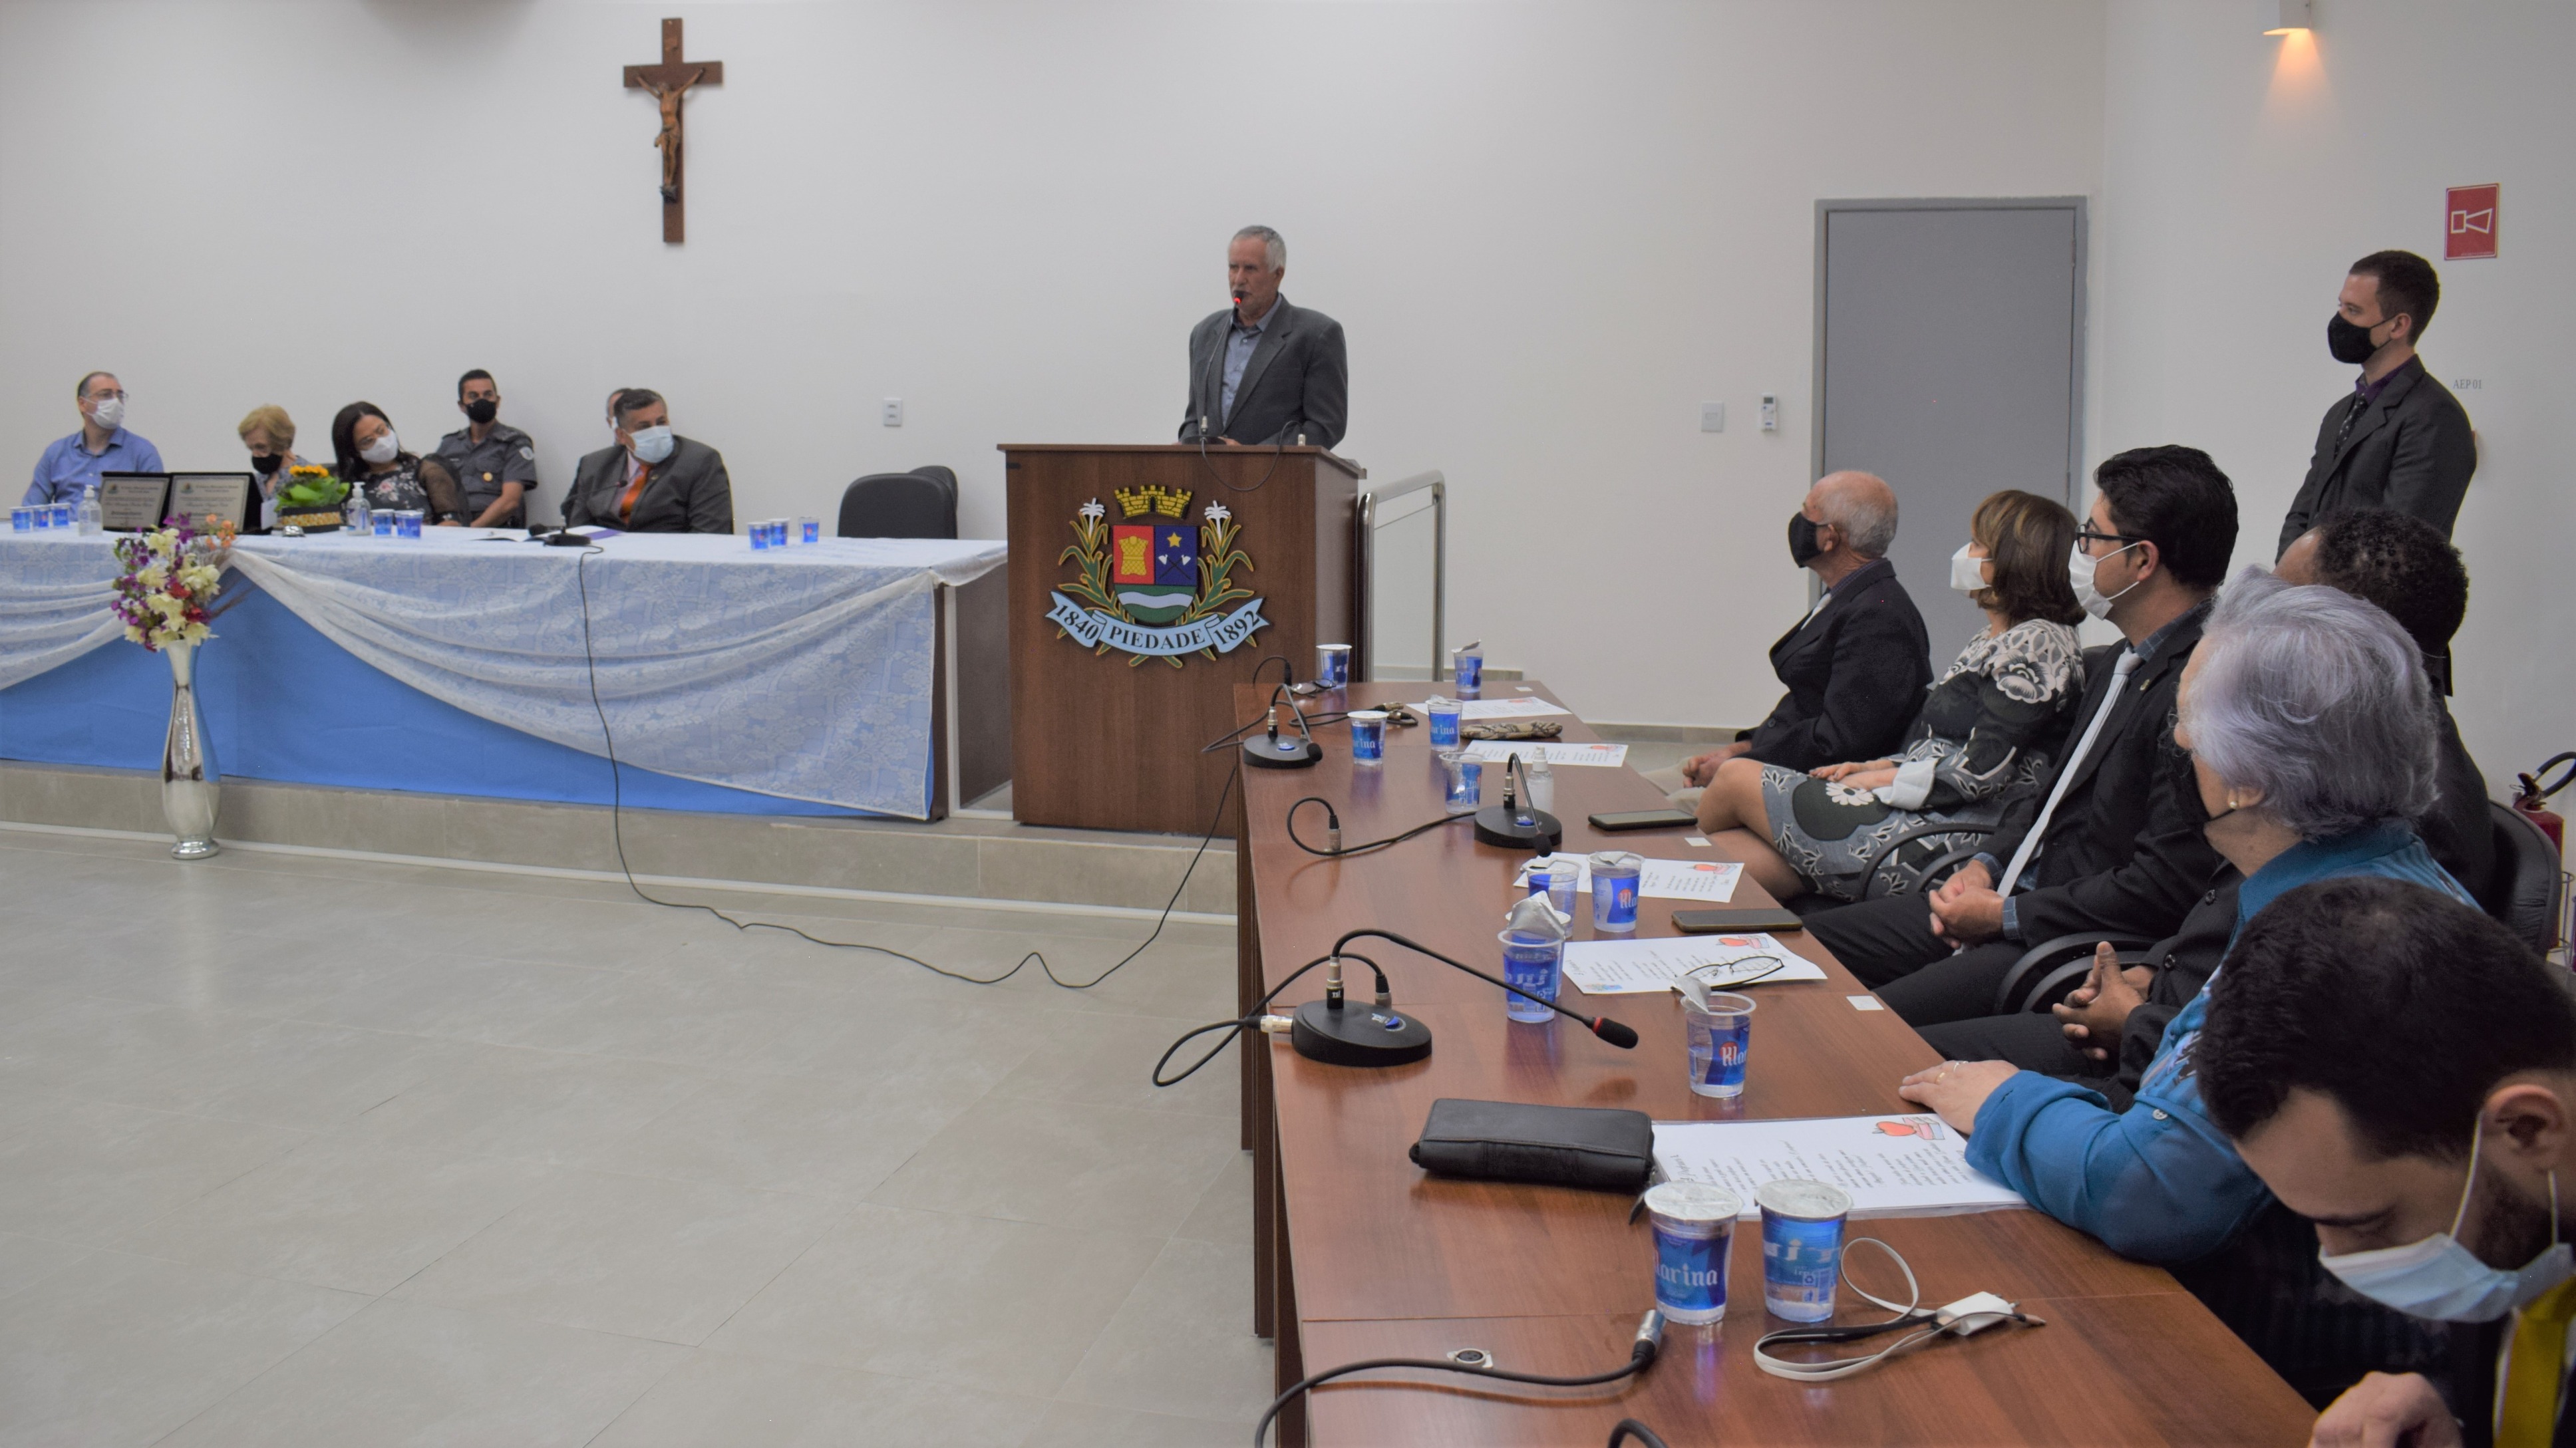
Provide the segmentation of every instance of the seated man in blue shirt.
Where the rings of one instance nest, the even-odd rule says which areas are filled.
[[[36,465],[31,485],[22,501],[24,506],[79,502],[86,488],[98,482],[103,471],[163,472],[164,464],[153,443],[122,428],[126,396],[116,375],[102,371],[86,374],[76,387],[76,401],[83,420],[80,430],[47,446]]]
[[[2249,570],[2222,597],[2180,682],[2176,746],[2190,752],[2210,845],[2239,870],[2238,933],[2276,897],[2314,880],[2379,875],[2423,885],[2465,902],[2468,896],[2432,859],[2411,827],[2435,802],[2437,719],[2417,646],[2384,611],[2336,589],[2292,585]],[[2096,1091],[2000,1062],[1948,1062],[1906,1078],[1899,1095],[1930,1107],[1969,1137],[1969,1162],[2019,1191],[2033,1206],[2102,1240],[2116,1252],[2159,1264],[2186,1264],[2221,1249],[2269,1204],[2267,1191],[2208,1117],[2190,1061],[2211,998],[2206,988],[2171,1021],[2128,1110],[2116,1113]]]

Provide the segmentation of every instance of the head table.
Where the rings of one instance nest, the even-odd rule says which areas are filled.
[[[430,529],[420,540],[338,536],[242,538],[233,546],[213,638],[198,651],[197,685],[226,774],[342,786],[601,803],[611,798],[610,743],[626,804],[748,813],[931,815],[934,796],[933,700],[937,589],[964,585],[1004,562],[1000,540],[845,539],[756,552],[744,536],[617,534],[588,549],[543,547],[512,530]],[[168,712],[169,671],[160,659],[126,640],[111,612],[115,535],[0,533],[0,759],[144,769],[158,767]]]

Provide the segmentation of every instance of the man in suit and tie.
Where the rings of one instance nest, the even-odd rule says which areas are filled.
[[[1323,313],[1291,305],[1279,292],[1285,269],[1285,240],[1269,226],[1249,226],[1234,235],[1227,255],[1232,304],[1197,323],[1190,336],[1191,392],[1179,434],[1181,441],[1232,444],[1308,444],[1331,449],[1347,433],[1347,360],[1342,326]]]
[[[2074,591],[2088,613],[2117,627],[2125,643],[2091,660],[2074,738],[2038,789],[2013,801],[1983,854],[1942,884],[1929,900],[1908,895],[1863,902],[1807,917],[1810,933],[1912,1025],[1985,1017],[2004,976],[2031,945],[2069,934],[2171,935],[2215,883],[2222,863],[2201,833],[2207,820],[2187,757],[2170,746],[2176,691],[2236,542],[2237,512],[2231,483],[2204,451],[2165,445],[2116,454],[2097,468],[2095,498],[2069,564]]]
[[[674,434],[663,397],[649,389],[629,388],[615,394],[615,445],[582,457],[566,510],[566,526],[598,525],[623,531],[728,534],[734,530],[729,476],[720,453],[702,443]]]
[[[2412,252],[2390,249],[2354,262],[2329,325],[2328,346],[2336,361],[2363,367],[2354,392],[2331,405],[2321,423],[2312,463],[2282,525],[2275,557],[2331,513],[2378,507],[2420,518],[2448,537],[2477,464],[2471,421],[2456,398],[2425,369],[2414,348],[2439,303],[2439,282],[2432,264]]]
[[[1877,759],[1897,752],[1931,681],[1927,631],[1917,609],[1884,556],[1896,533],[1899,506],[1888,483],[1872,474],[1844,470],[1818,480],[1789,524],[1791,560],[1815,574],[1825,589],[1810,612],[1772,646],[1769,656],[1776,675],[1788,690],[1768,717],[1733,742],[1647,777],[1668,790],[1677,808],[1691,809],[1721,762],[1741,755],[1799,771],[1847,761]]]

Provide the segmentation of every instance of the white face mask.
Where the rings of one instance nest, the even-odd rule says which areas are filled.
[[[2119,594],[2107,596],[2100,593],[2095,584],[2095,572],[2098,561],[2084,552],[2082,542],[2077,542],[2071,551],[2069,567],[2069,581],[2077,600],[2087,614],[2096,619],[2106,619],[2117,599],[2135,588],[2140,580],[2134,581]],[[2113,556],[2139,545],[2132,542],[2113,552]]]
[[[2492,1322],[2537,1298],[2576,1274],[2576,1253],[2558,1239],[2556,1173],[2550,1173],[2552,1246],[2528,1263],[2512,1271],[2489,1266],[2455,1239],[2477,1179],[2478,1140],[2473,1137],[2469,1174],[2451,1228],[2408,1245],[2338,1255],[2320,1252],[2319,1264],[2354,1290],[2408,1316],[2452,1322]]]
[[[399,455],[400,449],[397,435],[389,429],[375,441],[363,447],[359,456],[366,462],[379,465],[393,462]]]
[[[1982,572],[1986,559],[1972,556],[1971,544],[1962,546],[1951,558],[1949,586],[1952,590],[1965,594],[1972,594],[1989,587]]]
[[[110,396],[97,400],[93,405],[91,416],[93,422],[100,428],[111,432],[120,427],[125,411],[125,399],[117,396]]]
[[[658,424],[631,433],[631,443],[634,456],[647,465],[655,465],[667,459],[675,447],[674,435],[668,424]]]

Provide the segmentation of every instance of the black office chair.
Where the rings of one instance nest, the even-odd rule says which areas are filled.
[[[2558,850],[2540,828],[2510,806],[2490,801],[2490,814],[2494,835],[2499,889],[2495,893],[2499,907],[2492,913],[2535,950],[2544,953],[2555,947],[2563,902],[2564,877]]]
[[[2110,941],[2122,969],[2148,963],[2154,942],[2140,936],[2095,932],[2059,936],[2033,947],[2017,960],[1998,987],[1992,1013],[2045,1012],[2088,978],[2098,942]]]
[[[2000,823],[1956,820],[1928,822],[1901,832],[1866,857],[1862,900],[1913,894],[1927,894],[1939,887],[1950,875],[1984,851],[1982,837],[1995,833]],[[1896,878],[1883,882],[1880,865],[1895,858],[1904,847],[1922,837],[1968,835],[1979,839],[1917,863],[1898,862],[1888,873]]]
[[[931,476],[931,470],[867,475],[853,481],[845,490],[838,513],[837,536],[885,538],[957,538],[957,496],[954,475],[944,468],[935,469],[946,477]]]

